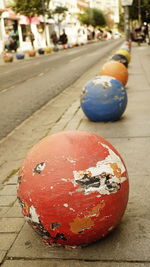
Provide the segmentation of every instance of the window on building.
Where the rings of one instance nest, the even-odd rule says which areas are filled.
[[[40,24],[37,24],[37,29],[39,33],[43,33],[44,31],[44,23],[41,22]]]
[[[26,40],[30,37],[29,36],[31,29],[30,25],[26,25],[22,24],[21,27],[22,31],[23,41],[28,41]]]

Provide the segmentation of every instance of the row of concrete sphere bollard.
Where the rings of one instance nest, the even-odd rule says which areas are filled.
[[[18,50],[15,55],[15,56],[17,60],[21,60],[25,59],[26,54],[30,57],[35,57],[37,52],[39,55],[48,54],[52,53],[52,48],[48,47],[44,48],[46,49],[38,49],[37,51],[35,50],[30,50],[27,52],[26,53]],[[14,54],[10,52],[4,51],[3,55],[2,55],[4,62],[13,62],[14,58]]]
[[[120,221],[125,211],[128,202],[129,184],[127,170],[122,158],[114,147],[105,139],[93,133],[81,131],[63,131],[46,137],[39,142],[30,150],[21,167],[19,173],[17,195],[24,216],[33,229],[38,233],[49,246],[61,246],[74,248],[79,247],[83,247],[104,237],[113,231]],[[130,54],[130,43],[126,42],[122,50],[117,52],[113,57],[113,61],[106,63],[101,70],[101,75],[88,82],[85,86],[81,99],[81,105],[87,117],[94,121],[115,121],[120,117],[125,109],[127,101],[126,91],[123,86],[127,83],[128,73],[126,67],[129,62]],[[111,76],[108,75],[110,70]]]
[[[101,121],[106,122],[119,120],[125,110],[127,105],[127,92],[126,94],[125,86],[128,80],[128,71],[127,67],[130,61],[130,41],[123,44],[120,50],[118,50],[111,60],[110,60],[104,64],[100,72],[100,76],[98,76],[91,80],[84,86],[83,91],[81,98],[81,107],[86,116],[92,121],[98,122]]]
[[[32,58],[36,56],[38,53],[38,55],[51,54],[53,52],[58,52],[60,50],[73,48],[77,46],[79,46],[79,44],[67,44],[63,45],[57,45],[53,47],[50,47],[40,48],[36,50],[34,49],[29,50],[25,52],[22,51],[18,49],[16,53],[11,52],[7,51],[5,51],[2,53],[2,57],[4,61],[4,62],[8,63],[9,62],[13,62],[15,56],[17,60],[22,60],[26,58],[26,54],[27,56]]]

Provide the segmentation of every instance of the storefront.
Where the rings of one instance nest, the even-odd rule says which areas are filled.
[[[2,34],[1,21],[1,15],[3,12],[2,8],[1,10],[0,8],[0,54],[3,50],[3,38]]]
[[[5,43],[10,35],[14,38],[16,45],[16,49],[19,45],[19,41],[18,28],[18,23],[19,17],[11,10],[7,8],[8,9],[4,9],[1,13],[0,22],[0,50],[2,53],[3,49],[4,51]]]
[[[20,49],[25,50],[23,51],[28,50],[32,48],[32,44],[30,43],[33,43],[33,47],[36,49],[43,48],[49,45],[49,35],[48,37],[47,32],[45,29],[47,26],[47,24],[45,28],[45,24],[46,24],[43,20],[42,16],[36,16],[31,18],[24,16],[20,16],[19,24],[18,27],[20,43]],[[46,41],[47,39],[47,43]]]
[[[0,51],[1,53],[4,49],[9,36],[12,36],[16,41],[16,45],[15,52],[18,47],[21,51],[26,51],[32,49],[33,46],[35,49],[44,48],[47,46],[50,46],[50,44],[49,23],[48,22],[44,20],[42,16],[37,16],[30,18],[26,16],[20,15],[20,16],[15,14],[10,8],[6,8],[3,10],[1,10],[0,23]]]

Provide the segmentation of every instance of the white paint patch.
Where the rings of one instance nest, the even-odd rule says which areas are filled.
[[[95,167],[91,167],[85,170],[77,171],[73,171],[74,179],[74,185],[80,185],[80,187],[76,190],[84,190],[86,194],[94,192],[98,192],[103,195],[114,193],[116,193],[120,188],[120,184],[124,182],[127,178],[127,177],[122,176],[125,171],[125,167],[119,156],[110,149],[107,145],[100,143],[103,147],[107,149],[109,155],[103,160],[102,161],[98,161]],[[113,169],[112,164],[114,165],[118,169]]]
[[[39,216],[36,212],[36,210],[33,205],[29,208],[29,212],[31,217],[31,221],[35,222],[36,223],[40,223],[39,220]]]
[[[68,207],[69,206],[68,203],[64,203],[63,205],[64,207]]]
[[[114,229],[114,226],[112,226],[107,230],[110,231]]]
[[[76,211],[72,208],[68,208],[72,211],[74,212]]]
[[[126,171],[123,163],[119,156],[111,149],[110,148],[110,147],[105,144],[101,143],[102,146],[108,150],[109,154],[105,159],[105,160],[100,162],[101,164],[106,163],[104,164],[108,163],[107,164],[113,163],[112,164],[116,163],[118,167],[119,168],[121,169],[121,173],[124,173]]]
[[[71,181],[70,180],[66,178],[62,178],[61,180],[65,182]]]
[[[99,76],[97,77],[92,81],[94,85],[102,84],[104,87],[111,87],[112,85],[110,81],[111,79],[111,81],[116,79],[112,78],[114,77],[111,77],[107,76],[109,77],[106,76],[102,77],[104,76]]]
[[[77,161],[69,158],[68,159],[67,157],[67,161],[71,163],[75,163]]]
[[[97,217],[99,215],[95,213],[96,214],[91,214],[87,216],[87,218],[92,217]]]
[[[39,174],[45,169],[46,165],[46,163],[42,162],[44,163],[40,163],[35,167],[34,172],[35,173],[39,173]]]

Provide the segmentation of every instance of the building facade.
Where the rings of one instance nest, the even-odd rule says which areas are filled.
[[[12,35],[16,35],[17,37],[17,46],[19,46],[20,50],[24,50],[23,51],[32,49],[32,47],[31,42],[29,37],[30,31],[33,35],[33,37],[34,41],[33,41],[35,49],[42,48],[46,47],[47,45],[50,46],[49,25],[48,21],[46,24],[45,31],[44,28],[45,22],[43,16],[36,16],[31,19],[25,16],[16,14],[15,13],[10,7],[10,5],[13,0],[0,0],[0,52],[4,51],[5,44],[8,38],[8,36]]]
[[[87,40],[87,31],[86,27],[82,26],[81,25],[78,19],[78,13],[82,13],[89,5],[89,1],[85,0],[71,0],[73,1],[67,0],[51,0],[50,3],[50,10],[54,10],[55,8],[59,6],[65,7],[69,10],[66,12],[65,13],[65,17],[62,15],[54,15],[54,30],[57,34],[59,36],[62,32],[64,28],[65,30],[65,31],[68,37],[68,43],[72,44],[81,43],[85,43]],[[60,17],[62,16],[63,18]],[[58,22],[60,21],[61,23]]]
[[[36,49],[41,48],[52,45],[51,38],[50,38],[52,31],[56,31],[58,38],[64,28],[68,36],[68,41],[70,44],[79,43],[85,43],[87,40],[87,33],[88,31],[86,27],[81,25],[78,19],[78,14],[83,13],[86,8],[96,8],[101,9],[105,13],[108,9],[111,10],[111,14],[112,18],[116,24],[119,22],[119,0],[51,0],[49,8],[52,10],[59,6],[65,7],[69,10],[65,13],[65,17],[63,14],[55,14],[52,20],[42,16],[34,17],[31,21],[25,16],[15,14],[9,7],[10,3],[14,0],[0,0],[0,51],[4,50],[4,43],[7,36],[7,33],[13,31],[18,34],[19,46],[21,50],[27,50],[31,49],[31,43],[29,37],[30,29],[34,36],[34,46]]]
[[[1,53],[4,49],[4,44],[6,40],[9,33],[17,31],[18,27],[18,22],[19,18],[8,6],[10,2],[5,0],[1,0],[0,3],[0,51]]]
[[[79,13],[83,13],[86,8],[90,7],[90,0],[77,0],[77,5],[78,11]]]

